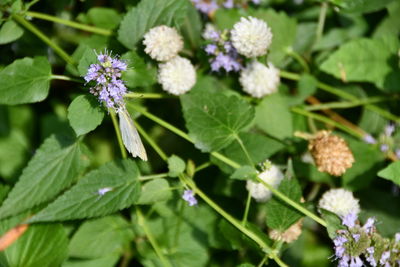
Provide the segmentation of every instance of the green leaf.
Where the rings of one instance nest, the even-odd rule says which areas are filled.
[[[274,137],[279,139],[283,139],[292,137],[293,128],[292,123],[292,116],[290,112],[286,101],[283,96],[278,93],[269,96],[263,99],[256,108],[255,122],[257,126],[268,134]]]
[[[125,160],[107,163],[98,169],[92,171],[79,180],[79,182],[49,205],[29,220],[29,222],[58,221],[78,219],[95,217],[107,215],[130,206],[138,200],[140,191],[139,176],[139,172],[135,163],[130,160]]]
[[[315,77],[308,74],[302,74],[298,83],[297,91],[293,94],[291,93],[290,95],[284,96],[287,98],[287,102],[290,106],[302,104],[304,100],[315,93],[317,89],[317,84],[318,82]]]
[[[97,62],[97,57],[95,49],[93,49],[87,46],[84,46],[84,51],[79,61],[78,68],[79,75],[83,77],[84,76],[87,74],[89,66]]]
[[[87,15],[90,21],[96,26],[101,28],[110,29],[115,29],[118,25],[121,20],[121,16],[119,15],[115,9],[102,7],[93,7],[95,8],[91,8],[88,12]]]
[[[245,11],[240,9],[232,8],[234,9],[225,9],[221,8],[216,10],[215,15],[215,23],[216,27],[220,30],[228,30],[232,29],[234,24],[240,21],[241,16],[246,16]]]
[[[27,231],[14,243],[3,252],[9,266],[20,266],[33,267],[40,266],[47,267],[60,266],[67,256],[68,250],[68,240],[67,235],[63,227],[59,224],[39,224],[37,225],[30,225]]]
[[[120,257],[119,255],[110,254],[110,255],[105,256],[100,258],[87,260],[69,260],[63,263],[62,267],[110,267],[117,266],[118,261]]]
[[[183,22],[187,12],[187,8],[190,2],[186,0],[142,0],[138,5],[130,10],[124,17],[120,25],[118,32],[118,40],[129,49],[133,49],[139,40],[141,40],[146,32],[152,28],[159,25],[163,25],[179,27]]]
[[[19,25],[12,20],[9,20],[2,25],[0,31],[0,43],[1,45],[9,43],[14,41],[18,39],[22,36],[24,32],[22,28],[18,26]]]
[[[43,100],[47,97],[49,89],[51,76],[51,68],[47,59],[43,57],[27,58],[18,59],[0,71],[0,104],[7,104],[9,105],[38,102]]]
[[[172,193],[171,189],[167,180],[163,179],[155,179],[157,180],[150,181],[143,185],[142,188],[139,200],[138,199],[137,204],[152,204],[160,201],[164,201],[169,199],[172,197]]]
[[[385,88],[387,81],[389,75],[398,69],[392,61],[391,58],[397,54],[399,47],[399,41],[393,36],[388,36],[387,38],[377,39],[368,39],[364,38],[351,41],[341,46],[336,52],[332,53],[328,59],[322,63],[321,68],[324,71],[340,79],[351,82],[371,82],[380,88]]]
[[[81,144],[60,136],[50,136],[45,141],[37,151],[24,170],[19,180],[15,185],[4,202],[0,209],[0,218],[4,218],[21,212],[34,207],[51,199],[73,182],[86,165],[88,160],[83,154]]]
[[[188,42],[184,42],[192,49],[197,49],[201,43],[202,39],[201,36],[203,25],[199,12],[197,10],[194,5],[189,5],[188,8],[186,16],[183,24],[181,28],[182,28],[182,34],[185,40],[188,40]]]
[[[271,200],[267,202],[266,207],[267,217],[267,226],[273,229],[283,232],[302,217],[302,213],[292,207],[274,195]],[[291,179],[285,178],[279,186],[278,190],[291,199],[295,201],[300,204],[300,199],[302,195],[301,189],[296,179]]]
[[[400,161],[396,161],[392,163],[384,169],[379,172],[378,175],[379,176],[383,178],[391,181],[398,185],[400,185]]]
[[[282,12],[277,12],[272,9],[265,10],[261,9],[257,9],[252,15],[265,21],[271,29],[273,36],[272,42],[270,48],[269,46],[268,59],[269,61],[278,66],[283,66],[283,61],[287,54],[287,50],[291,48],[295,40],[296,33],[297,29],[297,25],[296,21],[293,17],[289,17],[286,13]]]
[[[239,131],[249,125],[253,119],[254,115],[254,109],[250,104],[236,96],[227,96],[220,93],[216,93],[203,90],[197,90],[181,96],[181,101],[186,125],[189,130],[189,135],[194,141],[197,148],[204,152],[215,151],[219,150],[227,146],[238,137]]]
[[[254,167],[250,166],[241,166],[240,168],[236,169],[234,173],[230,176],[230,178],[235,179],[242,180],[255,179],[257,176],[257,171]]]
[[[388,5],[389,3],[393,1],[394,0],[330,0],[330,2],[340,7],[341,7],[344,12],[353,13],[367,13],[376,11],[381,9]]]
[[[127,87],[131,88],[142,87],[147,87],[153,85],[157,82],[157,70],[154,66],[150,64],[146,64],[143,58],[138,55],[135,51],[131,51],[125,54],[120,58],[127,61],[129,66],[127,70],[122,74],[122,79],[126,82]]]
[[[120,216],[108,216],[94,220],[89,220],[83,223],[75,233],[72,238],[69,245],[69,257],[92,259],[95,258],[100,258],[112,254],[121,255],[130,242],[133,238],[134,234],[128,222]]]
[[[344,227],[341,220],[336,214],[322,208],[318,210],[320,211],[322,217],[327,224],[327,231],[330,238],[333,239],[336,237],[337,233],[338,230],[343,229],[344,229]]]
[[[104,112],[96,98],[92,96],[88,95],[80,95],[74,99],[68,108],[68,118],[71,126],[74,130],[77,136],[85,134],[95,129],[99,125],[100,125],[104,117]]]
[[[178,177],[178,175],[183,173],[185,171],[186,165],[184,161],[179,157],[175,155],[172,155],[172,156],[168,158],[168,167],[169,173],[167,174],[171,177]]]

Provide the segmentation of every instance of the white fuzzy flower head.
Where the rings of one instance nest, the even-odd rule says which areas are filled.
[[[279,69],[275,68],[270,62],[267,66],[257,61],[254,61],[249,64],[241,71],[239,80],[242,86],[244,91],[256,98],[261,98],[266,95],[276,92],[280,83]]]
[[[231,39],[233,46],[237,49],[238,53],[250,58],[265,55],[267,50],[271,43],[273,35],[270,28],[268,26],[264,21],[253,17],[246,18],[242,17],[240,21],[236,23],[231,31]]]
[[[158,80],[164,90],[170,93],[175,95],[179,95],[183,94],[191,89],[194,85],[196,81],[196,72],[194,67],[188,59],[178,56],[165,63],[159,65]]]
[[[176,30],[176,29],[163,25],[152,28],[148,31],[144,36],[143,44],[145,45],[145,52],[152,58],[159,61],[166,61],[171,59],[177,55],[179,51],[183,49],[183,43],[182,38]]]
[[[360,211],[359,200],[354,197],[351,191],[340,188],[341,189],[332,189],[324,193],[319,202],[318,207],[325,209],[334,213],[341,217],[348,215],[349,213],[353,213],[357,215]]]
[[[258,202],[264,202],[268,200],[272,197],[272,192],[268,189],[261,183],[254,182],[250,180],[248,180],[246,186],[247,189],[250,193],[253,198]],[[277,188],[283,179],[284,177],[283,173],[279,170],[279,168],[274,165],[271,164],[268,168],[258,175],[258,177],[270,185],[275,188]]]

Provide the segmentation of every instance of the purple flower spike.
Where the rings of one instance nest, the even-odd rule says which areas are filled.
[[[182,196],[183,199],[188,202],[189,206],[193,206],[198,204],[197,200],[194,195],[194,192],[191,190],[185,190],[183,195]]]
[[[348,214],[342,218],[342,224],[348,227],[349,228],[353,228],[355,225],[357,218],[357,217],[356,213],[350,213]]]

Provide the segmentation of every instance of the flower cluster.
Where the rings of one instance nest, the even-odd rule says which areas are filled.
[[[337,189],[332,189],[324,193],[319,201],[318,206],[323,209],[327,210],[340,216],[345,216],[351,213],[357,215],[360,211],[359,200],[354,197],[351,191],[346,190],[341,188]]]
[[[233,8],[236,6],[238,7],[248,2],[252,2],[254,4],[259,4],[261,0],[254,0],[246,1],[240,0],[242,1],[228,0],[219,1],[215,0],[191,0],[191,1],[198,10],[203,13],[209,15],[215,12],[218,8],[223,7],[229,9]],[[218,3],[218,2],[222,2],[222,5]],[[239,2],[240,3],[235,3],[235,2]]]
[[[374,218],[368,218],[365,224],[361,226],[355,213],[350,213],[342,218],[342,224],[344,228],[337,231],[337,236],[333,239],[335,254],[335,258],[339,261],[337,266],[344,267],[358,267],[365,266],[367,262],[371,266],[383,266],[387,267],[392,266],[398,266],[400,263],[400,234],[397,234],[393,240],[381,237],[376,231]]]
[[[106,52],[97,55],[97,59],[100,63],[91,64],[86,75],[84,78],[86,82],[95,81],[96,85],[90,88],[90,93],[98,97],[99,100],[105,104],[108,108],[112,108],[116,110],[124,106],[123,96],[126,94],[127,90],[123,80],[121,80],[121,73],[127,69],[127,64],[123,61],[116,58],[111,57],[111,55]]]
[[[210,43],[205,46],[205,52],[211,56],[210,62],[212,71],[217,72],[223,69],[227,72],[233,71],[235,72],[239,71],[242,67],[240,62],[242,61],[238,54],[236,50],[232,45],[228,38],[228,31],[220,32],[214,28],[211,24],[207,24],[204,32],[203,33],[203,37]]]
[[[366,134],[363,138],[364,142],[374,145],[378,145],[381,151],[385,153],[388,153],[393,152],[399,160],[400,158],[400,140],[395,134],[394,136],[396,129],[396,125],[393,123],[389,123],[389,124],[385,126],[384,131],[380,134],[378,138],[376,139],[371,135],[370,134]]]
[[[275,188],[277,188],[283,179],[284,175],[277,166],[273,165],[270,161],[266,160],[262,165],[262,172],[257,176],[262,180],[270,185]],[[247,179],[246,189],[250,192],[250,195],[258,202],[264,202],[268,200],[272,197],[272,192],[261,183],[255,182]]]
[[[194,67],[188,59],[178,56],[178,54],[183,47],[183,39],[176,29],[163,25],[151,29],[145,34],[143,42],[145,46],[145,52],[153,59],[163,62],[159,66],[158,77],[158,81],[162,86],[163,90],[175,95],[180,95],[185,93],[193,87],[196,81],[196,72]]]

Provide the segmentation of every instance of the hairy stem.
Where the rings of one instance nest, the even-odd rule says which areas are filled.
[[[157,153],[165,162],[168,158],[168,157],[163,151],[157,144],[144,130],[137,122],[135,122],[136,128],[137,128],[139,132],[149,144]]]

